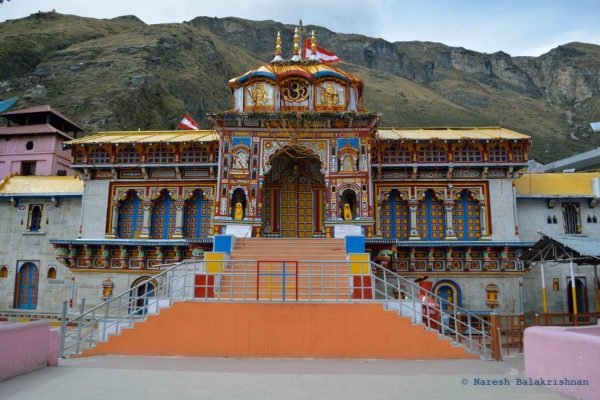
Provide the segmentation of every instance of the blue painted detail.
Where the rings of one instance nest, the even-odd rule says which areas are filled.
[[[233,248],[235,239],[233,235],[214,235],[213,250],[215,252],[220,252],[230,254]]]
[[[320,71],[312,75],[316,78],[330,77],[334,77],[342,80],[347,82],[351,80],[347,77],[341,74],[331,71]]]
[[[121,211],[119,217],[119,237],[123,239],[133,239],[138,226],[138,222],[142,222],[140,221],[139,208],[140,202],[139,197],[135,196],[123,201],[121,204]],[[124,211],[124,210],[132,209],[131,215]],[[129,224],[131,224],[131,229],[125,227]]]
[[[251,138],[249,137],[233,137],[232,139],[233,147],[235,147],[241,144],[247,146],[249,149],[251,146]]]
[[[31,262],[27,262],[20,266],[18,288],[18,302],[17,306],[19,309],[34,310],[37,308],[37,299],[39,276],[39,272],[37,266]]]
[[[350,254],[357,253],[365,253],[365,236],[346,236],[345,239],[346,253]]]
[[[452,280],[446,279],[437,281],[432,291],[440,296],[444,301],[449,303],[443,304],[443,309],[448,310],[451,303],[457,304],[460,307],[462,307],[462,299],[461,288],[457,283]]]
[[[358,151],[360,143],[359,138],[341,138],[337,140],[338,151],[345,147],[348,146]]]
[[[255,77],[262,77],[267,78],[273,80],[275,80],[276,76],[273,73],[261,71],[256,71],[249,73],[246,75],[241,77],[238,81],[239,83],[243,83],[249,79]]]

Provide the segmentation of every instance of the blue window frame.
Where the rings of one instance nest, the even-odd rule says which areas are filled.
[[[479,203],[475,200],[469,197],[468,191],[466,189],[461,193],[460,200],[455,202],[453,210],[453,227],[457,238],[461,240],[478,240],[481,234],[481,225]]]
[[[176,209],[173,201],[167,191],[165,189],[159,198],[154,203],[151,221],[151,237],[155,239],[169,239],[173,234],[175,229]]]
[[[185,202],[184,237],[192,239],[207,238],[210,232],[210,208],[208,199],[204,199],[203,191],[196,190],[193,197]]]
[[[406,201],[401,199],[397,190],[392,190],[389,194],[389,199],[385,201],[381,209],[381,221],[380,226],[381,232],[384,238],[393,238],[404,239],[408,238],[409,228],[409,209]]]
[[[17,309],[35,310],[37,307],[38,287],[39,281],[39,271],[36,265],[31,262],[26,262],[20,267],[18,276],[17,291],[18,289],[17,298]]]
[[[119,218],[119,238],[126,239],[134,239],[136,236],[136,232],[141,230],[143,222],[143,209],[141,206],[141,201],[135,192],[131,191],[126,199],[121,202]]]
[[[419,204],[417,212],[417,226],[421,239],[426,240],[440,240],[444,238],[444,231],[445,227],[443,207],[442,203],[436,199],[432,190],[427,190],[425,197]]]

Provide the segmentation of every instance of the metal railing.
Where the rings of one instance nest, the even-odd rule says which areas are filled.
[[[371,263],[372,274],[374,281],[373,287],[375,299],[383,299],[386,309],[395,310],[399,315],[411,317],[413,323],[422,323],[426,328],[436,330],[442,335],[451,339],[454,343],[464,345],[468,350],[479,354],[481,358],[498,360],[502,357],[499,338],[500,332],[496,324],[454,304],[434,293],[421,287],[416,283],[375,263]]]
[[[494,347],[494,335],[497,331],[489,321],[465,310],[422,288],[417,284],[373,262],[357,261],[361,270],[367,269],[366,275],[351,275],[352,261],[290,261],[240,260],[212,261],[190,260],[173,265],[160,266],[161,272],[123,292],[86,311],[84,298],[80,304],[79,315],[67,319],[67,303],[63,303],[63,314],[61,332],[61,357],[95,347],[97,342],[107,340],[109,335],[116,334],[153,314],[157,314],[162,307],[170,307],[174,301],[199,301],[286,302],[290,301],[309,302],[381,302],[386,309],[395,310],[399,315],[410,317],[413,323],[422,323],[427,329],[433,329],[486,359],[498,358],[499,350]],[[217,268],[207,273],[207,264]]]

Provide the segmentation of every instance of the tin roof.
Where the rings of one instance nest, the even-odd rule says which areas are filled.
[[[218,134],[213,130],[200,130],[196,131],[182,130],[174,130],[172,131],[120,131],[102,132],[65,142],[66,145],[83,144],[114,144],[137,143],[158,143],[189,142],[210,142],[219,140]]]
[[[29,176],[9,175],[0,181],[0,196],[13,195],[31,195],[54,194],[82,194],[84,184],[82,180],[74,176]]]
[[[529,136],[507,129],[499,127],[475,127],[471,128],[408,128],[404,129],[384,128],[378,129],[376,137],[381,140],[449,140],[453,141],[466,140],[530,140]]]
[[[551,236],[538,231],[542,238],[539,241],[521,256],[521,259],[527,262],[543,261],[550,262],[569,262],[571,259],[578,264],[600,264],[600,238],[580,235],[562,236]]]

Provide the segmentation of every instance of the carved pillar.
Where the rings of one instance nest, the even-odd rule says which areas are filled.
[[[112,239],[118,238],[118,226],[119,210],[119,206],[118,202],[114,203],[113,202],[112,211],[111,222],[110,231],[106,236],[107,238]]]
[[[486,205],[482,202],[480,202],[480,219],[481,235],[481,239],[486,240],[490,240],[491,238],[488,233],[487,220],[487,210]]]
[[[183,233],[184,201],[179,201],[179,200],[175,202],[176,211],[175,224],[175,231],[174,229],[173,239],[182,239],[183,237]]]
[[[444,203],[444,210],[446,226],[445,233],[445,240],[457,240],[453,226],[453,214],[454,200],[445,200]]]
[[[150,237],[151,212],[151,201],[149,201],[145,200],[144,202],[143,200],[143,223],[142,230],[140,235],[140,239],[149,239]]]
[[[409,200],[410,218],[410,225],[409,240],[420,240],[420,238],[417,226],[417,212],[419,203],[418,200]]]

